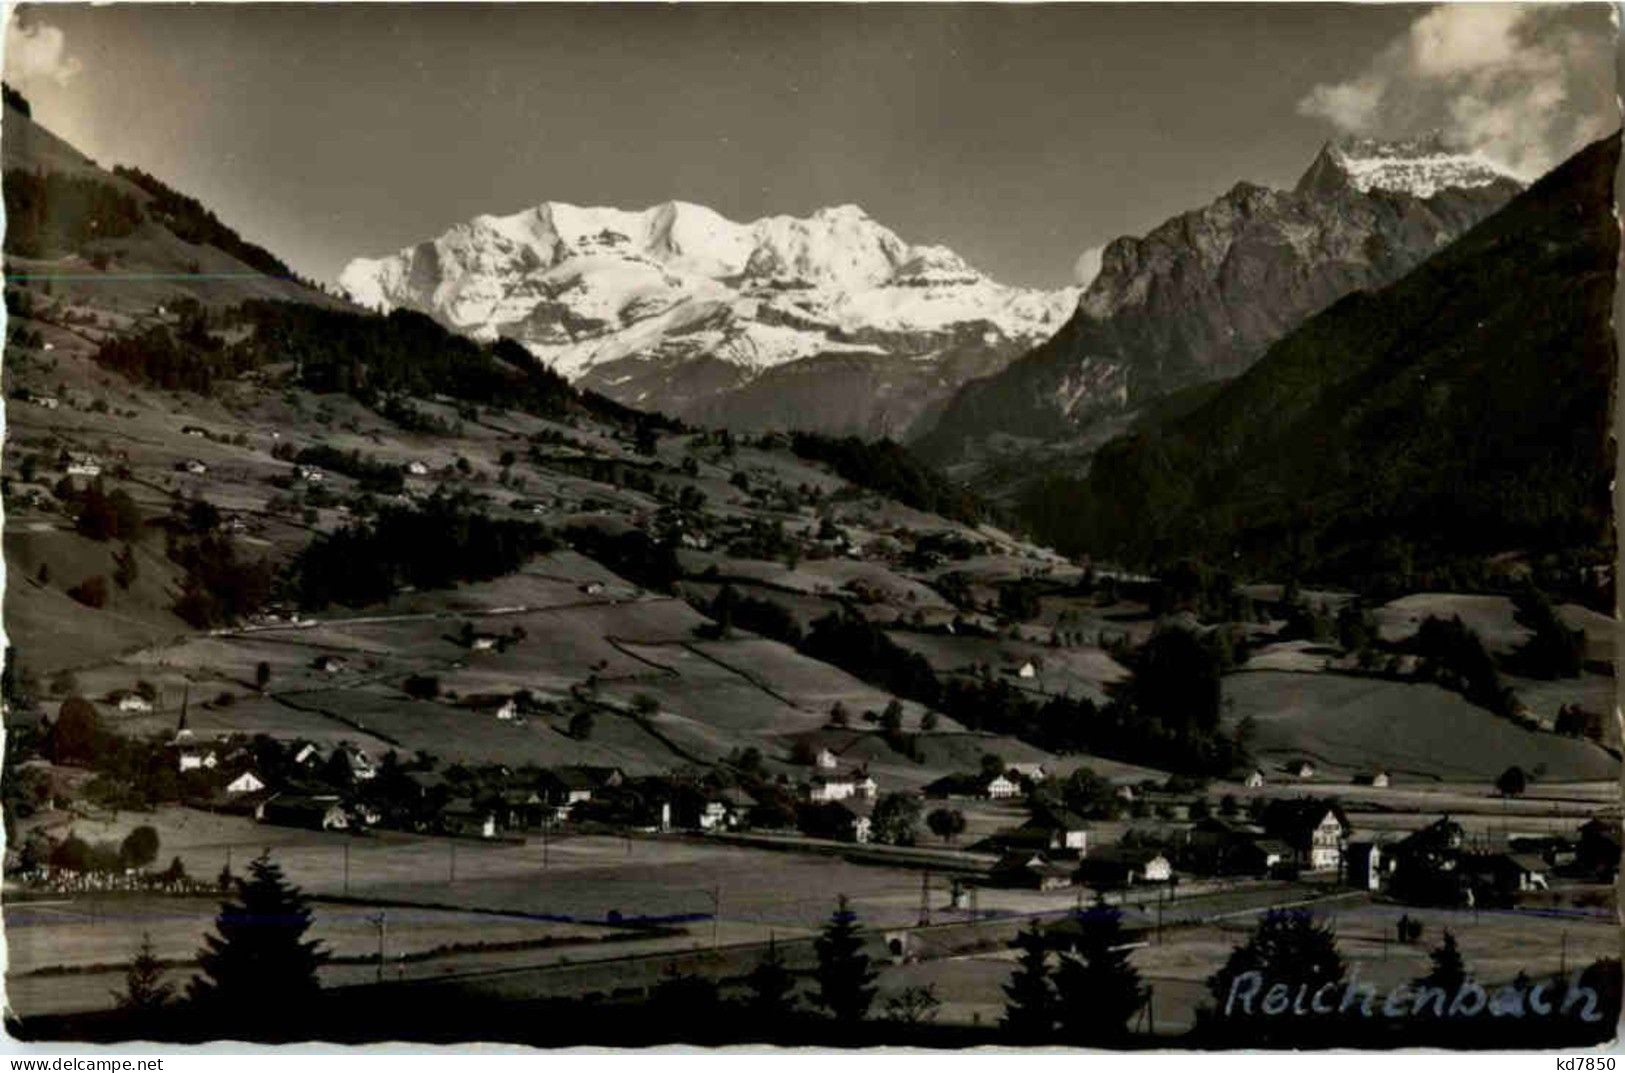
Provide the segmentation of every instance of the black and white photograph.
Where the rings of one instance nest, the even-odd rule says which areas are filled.
[[[1611,3],[205,3],[7,4],[3,53],[3,819],[4,1049],[10,1054],[181,1053],[201,1045],[397,1045],[455,1055],[684,1048],[1071,1052],[1467,1051],[1584,1053],[1617,1045],[1621,1008],[1621,747],[1615,515],[1620,13]]]

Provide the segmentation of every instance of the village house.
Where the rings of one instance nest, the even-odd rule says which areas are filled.
[[[117,706],[120,712],[133,713],[141,713],[150,712],[154,709],[151,700],[137,693],[131,692],[126,692],[119,697]]]
[[[335,674],[346,668],[349,661],[343,656],[331,654],[323,654],[313,660],[312,666],[315,670],[330,674]]]
[[[987,779],[982,785],[983,795],[990,799],[997,800],[1013,798],[1021,795],[1022,789],[1018,781],[1011,778],[1006,774],[1000,774]]]
[[[47,395],[35,395],[32,399],[35,405],[51,410],[59,409],[59,401],[56,397]]]
[[[1009,765],[1009,770],[1028,782],[1037,783],[1044,781],[1047,777],[1047,772],[1041,763],[1031,762],[1022,762]]]
[[[1486,887],[1490,893],[1504,898],[1515,894],[1548,890],[1548,865],[1536,855],[1500,852],[1466,854],[1461,860],[1461,870],[1482,890]]]
[[[485,651],[493,649],[497,646],[499,639],[496,635],[480,633],[472,636],[470,643],[470,648],[475,651]]]
[[[349,817],[334,795],[317,796],[283,793],[272,795],[255,809],[255,819],[262,823],[318,830],[347,830],[350,825]]]
[[[819,750],[815,759],[815,766],[821,769],[834,770],[839,766],[837,755],[826,747]]]
[[[297,479],[309,484],[319,484],[325,482],[326,474],[317,467],[305,465],[295,465],[294,474]]]
[[[465,797],[448,800],[439,812],[439,825],[443,833],[456,836],[494,839],[497,833],[496,816],[490,809],[476,805],[471,799]]]
[[[196,770],[213,770],[218,766],[219,760],[217,753],[211,749],[183,745],[176,749],[178,770],[183,773]]]
[[[1039,833],[1047,849],[1086,855],[1088,847],[1089,823],[1081,817],[1065,808],[1044,808],[1035,813],[1019,830]]]
[[[189,474],[196,475],[202,475],[208,473],[208,466],[200,460],[194,458],[186,460],[183,464],[182,468]]]
[[[1304,759],[1295,761],[1288,765],[1286,769],[1289,774],[1298,779],[1310,779],[1316,774],[1316,767],[1311,761]]]
[[[236,795],[256,793],[266,789],[266,784],[252,770],[245,770],[227,783],[224,789],[227,794]]]
[[[1390,778],[1387,772],[1380,769],[1374,772],[1364,772],[1356,774],[1352,779],[1353,785],[1366,786],[1377,788],[1387,788],[1390,784]]]
[[[1381,888],[1384,862],[1383,847],[1379,842],[1367,839],[1350,839],[1345,852],[1345,881],[1351,887],[1375,892]]]
[[[869,843],[872,832],[872,821],[867,813],[846,802],[837,802],[838,807],[845,815],[842,837],[857,843]]]
[[[1081,860],[1076,871],[1077,880],[1092,887],[1106,889],[1127,887],[1142,883],[1158,883],[1171,881],[1173,874],[1172,864],[1166,855],[1156,847],[1118,846],[1101,847]]]
[[[812,776],[808,784],[807,799],[812,802],[823,802],[840,801],[857,796],[859,792],[857,780],[854,775],[828,774],[819,773]]]
[[[1339,871],[1342,864],[1342,853],[1349,829],[1347,818],[1337,804],[1312,799],[1272,800],[1261,817],[1261,823],[1269,834],[1284,841],[1293,849],[1298,867],[1311,872]]]
[[[413,460],[408,462],[406,468],[408,473],[413,476],[426,476],[429,472],[429,468],[427,464],[419,460]]]
[[[350,770],[352,778],[358,781],[366,781],[375,778],[377,774],[377,764],[364,750],[353,746],[341,746],[340,751]]]
[[[301,745],[294,755],[293,762],[298,765],[309,767],[320,764],[323,758],[322,750],[313,743],[306,742]]]
[[[1258,788],[1266,785],[1266,778],[1264,773],[1261,769],[1255,768],[1245,777],[1244,784],[1247,788]]]
[[[1002,886],[1026,888],[1043,891],[1068,887],[1074,884],[1073,868],[1050,861],[1043,853],[1010,853],[1000,858],[991,869],[990,877],[994,883]]]
[[[93,454],[71,454],[64,469],[66,474],[77,476],[99,476],[102,470],[101,464]]]
[[[192,425],[186,425],[181,428],[182,434],[197,437],[208,437],[208,430],[200,426]]]

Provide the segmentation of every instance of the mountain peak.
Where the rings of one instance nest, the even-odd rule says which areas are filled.
[[[1350,189],[1363,193],[1382,191],[1408,194],[1426,199],[1450,189],[1467,189],[1504,183],[1522,186],[1515,177],[1480,154],[1451,146],[1441,132],[1434,131],[1417,137],[1391,140],[1351,136],[1327,142],[1295,187],[1298,192],[1331,192]]]

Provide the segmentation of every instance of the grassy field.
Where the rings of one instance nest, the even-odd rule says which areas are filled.
[[[1484,981],[1508,982],[1522,970],[1534,976],[1620,954],[1617,929],[1607,912],[1554,916],[1530,912],[1472,913],[1468,911],[1424,910],[1374,903],[1359,897],[1325,902],[1316,910],[1335,930],[1341,955],[1359,978],[1385,989],[1426,973],[1429,949],[1438,944],[1445,928],[1455,935],[1469,967]],[[1205,983],[1254,926],[1258,911],[1242,909],[1221,921],[1169,930],[1133,952],[1132,961],[1152,990],[1152,1015],[1156,1032],[1175,1035],[1194,1026],[1197,1007],[1213,1003]],[[911,986],[934,986],[943,1001],[939,1019],[946,1022],[996,1024],[1007,1000],[1002,990],[1015,968],[1015,952],[1001,949],[962,957],[886,967],[878,980],[883,993]],[[1394,941],[1396,921],[1403,912],[1423,922],[1422,940],[1410,946]]]
[[[1468,703],[1459,695],[1430,684],[1410,684],[1337,675],[1261,671],[1237,673],[1224,679],[1225,722],[1228,727],[1251,715],[1258,729],[1252,749],[1268,767],[1306,756],[1322,767],[1346,773],[1382,767],[1395,777],[1490,781],[1512,763],[1529,769],[1542,768],[1548,781],[1599,780],[1617,772],[1617,762],[1599,747],[1583,741],[1529,731]]]

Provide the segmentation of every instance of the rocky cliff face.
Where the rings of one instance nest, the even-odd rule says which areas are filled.
[[[1291,192],[1241,183],[1204,208],[1175,217],[1142,237],[1118,238],[1104,250],[1101,273],[1085,292],[1071,321],[1053,338],[998,374],[962,387],[922,444],[939,458],[955,458],[1000,434],[1039,439],[1070,436],[1092,421],[1133,408],[1149,399],[1242,372],[1287,331],[1346,294],[1391,283],[1500,207],[1521,188],[1479,158],[1449,153],[1435,138],[1405,143],[1350,141],[1326,146]]]
[[[971,376],[988,375],[1059,328],[1076,302],[1077,290],[1043,292],[1003,286],[981,274],[944,246],[912,246],[853,206],[824,209],[805,219],[779,216],[740,225],[702,206],[673,202],[638,212],[550,203],[510,216],[483,216],[394,255],[351,261],[339,280],[352,299],[372,308],[419,310],[476,339],[511,338],[570,379],[630,405],[742,427],[800,428],[898,436]]]

